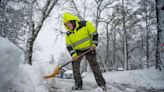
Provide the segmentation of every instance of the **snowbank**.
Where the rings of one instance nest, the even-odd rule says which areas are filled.
[[[158,90],[163,89],[164,91],[164,71],[161,72],[157,70],[153,67],[152,68],[143,70],[139,70],[125,71],[112,72],[104,73],[103,75],[106,80],[108,84],[118,83],[119,84],[127,84],[133,86],[143,87],[147,89],[160,89]],[[95,83],[96,84],[95,80],[92,73],[88,73],[90,74],[85,74],[87,75],[84,80]]]
[[[44,80],[43,77],[44,76],[48,74],[52,73],[52,72],[55,67],[55,63],[54,65],[47,63],[33,63],[33,65],[31,66],[28,64],[21,64],[20,67],[19,73],[21,78],[20,81],[21,81],[20,86],[23,90],[22,92],[50,92],[48,91],[49,86],[48,81]]]
[[[46,81],[44,81],[42,77],[43,77],[44,73],[48,73],[52,72],[53,69],[51,68],[54,68],[54,65],[46,64],[35,64],[31,66],[27,64],[22,64],[24,60],[23,52],[12,43],[6,39],[1,37],[0,38],[0,92],[48,92]]]
[[[22,87],[22,92],[48,92],[47,89],[46,84],[45,86],[45,81],[43,79],[43,73],[39,66],[35,65],[30,66],[29,64],[21,64],[19,68],[20,68],[19,72],[20,82],[21,82],[19,86],[20,86],[21,89]]]
[[[22,53],[20,49],[19,49],[13,44],[6,39],[1,37],[0,38],[0,92],[11,92],[15,90],[14,88],[18,89],[17,88],[17,82],[16,78],[18,74],[18,70],[19,66],[18,68],[19,65],[22,61],[22,55],[21,57]]]
[[[148,89],[164,89],[164,72],[161,72],[157,70],[153,67],[152,68],[143,70],[137,70],[131,71],[121,72],[109,73],[104,75],[108,82],[112,82],[112,81],[122,84],[129,84],[139,86],[144,87]]]

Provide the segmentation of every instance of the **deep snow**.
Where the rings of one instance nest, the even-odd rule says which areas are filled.
[[[14,90],[13,87],[16,88],[17,88],[17,78],[16,78],[18,74],[19,67],[18,67],[19,65],[22,61],[23,60],[21,54],[22,56],[22,53],[20,49],[19,49],[6,39],[5,39],[1,37],[0,38],[0,92],[11,92],[9,91]]]
[[[0,88],[0,92],[71,92],[71,88],[74,84],[74,80],[72,79],[66,79],[54,78],[47,80],[43,80],[43,76],[52,72],[56,65],[55,64],[43,63],[35,63],[31,66],[27,64],[22,64],[23,60],[24,60],[22,51],[19,49],[13,44],[6,39],[1,37],[0,38]],[[149,68],[151,69],[138,70],[128,71],[122,71],[114,72],[102,73],[105,78],[107,82],[107,88],[110,89],[108,92],[152,92],[152,90],[164,90],[164,72],[158,72],[160,71],[154,69],[154,67]],[[98,88],[93,75],[92,72],[87,72],[85,77],[83,78],[84,84],[84,88],[85,90],[79,91],[82,92],[101,92],[101,89]],[[158,91],[153,91],[156,92],[160,92]]]

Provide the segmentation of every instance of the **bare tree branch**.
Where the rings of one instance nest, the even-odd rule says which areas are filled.
[[[77,13],[80,20],[83,20],[83,18],[82,18],[78,9],[74,1],[75,0],[70,1],[72,2]]]

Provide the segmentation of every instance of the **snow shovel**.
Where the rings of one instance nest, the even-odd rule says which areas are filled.
[[[65,66],[74,61],[71,61],[73,60],[70,61],[66,63],[61,66],[59,66],[56,68],[55,69],[52,74],[45,76],[42,78],[46,79],[54,77],[58,74],[60,69],[61,69]],[[88,53],[89,52],[91,51],[89,50],[86,51],[80,55],[79,54],[79,58]]]

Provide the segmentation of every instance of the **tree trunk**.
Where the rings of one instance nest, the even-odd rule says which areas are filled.
[[[115,27],[113,31],[112,29],[112,60],[113,68],[116,69],[117,67],[115,65],[116,59],[115,61],[116,57],[116,31]]]
[[[25,58],[25,63],[27,63],[31,65],[32,65],[32,60],[33,46],[32,37],[29,37],[26,44]]]
[[[109,62],[109,34],[108,27],[108,23],[106,23],[106,39],[107,37],[106,43],[107,41],[106,50],[106,60],[105,63],[106,61],[106,66],[108,70],[110,69],[111,65]]]
[[[32,9],[34,8],[32,8],[35,1],[36,0],[32,0],[34,1],[32,2],[30,8],[31,6],[31,11],[30,26],[30,31],[27,42],[25,55],[25,59],[26,63],[30,64],[31,66],[32,64],[32,60],[33,48],[34,42],[36,39],[38,34],[42,27],[45,20],[49,15],[53,8],[57,2],[59,0],[47,0],[45,5],[42,11],[42,16],[39,21],[39,22],[35,28],[34,27],[34,23],[32,19],[33,14],[31,13],[33,13]]]
[[[125,15],[124,4],[124,0],[122,0],[122,10],[123,20],[122,18],[123,25],[123,29],[124,33],[123,37],[124,43],[124,69],[125,71],[128,70],[128,55],[127,51],[128,53],[127,48],[128,50],[127,45],[127,38],[125,26]]]
[[[156,0],[156,9],[157,23],[157,37],[156,52],[156,69],[162,70],[164,67],[163,65],[164,61],[164,53],[162,53],[162,48],[160,44],[163,44],[164,42],[164,12],[163,8],[164,4],[164,0]]]
[[[147,16],[148,18],[147,13],[147,0],[145,2],[145,10],[146,18],[145,16],[146,29],[146,56],[147,68],[149,68],[149,37],[148,24],[148,20]]]
[[[31,1],[29,8],[30,6],[30,15],[28,23],[29,25],[29,32],[26,45],[25,58],[25,63],[27,63],[31,65],[32,65],[32,60],[33,46],[34,41],[33,43],[32,41],[32,33],[34,29],[34,24],[32,19],[33,15],[33,5],[35,0]]]

